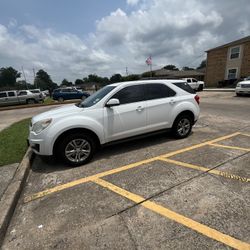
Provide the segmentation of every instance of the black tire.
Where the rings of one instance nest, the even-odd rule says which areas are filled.
[[[28,104],[35,104],[35,100],[33,99],[27,99],[26,102]]]
[[[57,147],[55,151],[56,155],[57,158],[63,160],[65,163],[75,167],[78,166],[83,165],[89,162],[92,158],[96,150],[97,145],[94,139],[90,135],[83,133],[73,133],[75,134],[70,134],[65,136],[57,145]],[[68,155],[67,157],[66,151],[68,151]]]
[[[236,93],[237,96],[243,96],[239,93]]]
[[[64,100],[64,98],[63,97],[59,97],[58,100],[59,102],[63,102]]]
[[[81,99],[84,100],[87,98],[87,97],[83,95]]]
[[[191,133],[193,124],[193,119],[188,115],[183,114],[183,115],[178,116],[175,121],[172,127],[172,131],[175,137],[179,139],[185,138]]]
[[[201,83],[198,88],[198,91],[203,91],[203,85]]]

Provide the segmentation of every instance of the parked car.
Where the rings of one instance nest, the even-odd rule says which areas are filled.
[[[44,99],[46,96],[44,92],[43,92],[39,89],[30,89],[30,93],[31,92],[34,94],[41,94],[43,97]]]
[[[69,164],[75,166],[87,163],[92,157],[98,146],[144,134],[162,130],[170,129],[177,138],[185,138],[190,134],[192,127],[197,120],[200,112],[199,105],[199,96],[189,92],[194,92],[187,83],[181,80],[150,80],[146,81],[135,81],[110,84],[99,90],[83,101],[81,103],[59,108],[43,113],[33,117],[31,122],[28,142],[35,153],[41,155],[55,155]]]
[[[191,87],[193,89],[196,91],[202,91],[204,89],[205,83],[202,81],[198,81],[197,79],[193,78],[183,78],[183,80],[185,80]]]
[[[53,91],[52,96],[54,100],[58,100],[59,102],[63,102],[64,100],[77,99],[84,99],[88,97],[90,95],[86,92],[85,92],[78,90],[74,88],[58,88]]]
[[[239,96],[243,95],[250,94],[250,80],[248,80],[239,82],[238,83],[235,89],[236,95]]]
[[[26,90],[16,91],[13,90],[9,91],[1,91],[0,94],[0,106],[5,106],[21,104],[32,104],[40,102],[44,100],[43,96],[40,94],[35,94],[29,91],[30,90]]]

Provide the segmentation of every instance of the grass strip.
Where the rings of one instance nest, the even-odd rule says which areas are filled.
[[[13,124],[9,127],[0,132],[0,166],[6,165],[19,162],[21,161],[27,149],[27,144],[26,140],[28,136],[29,130],[29,126],[30,118],[28,118]]]

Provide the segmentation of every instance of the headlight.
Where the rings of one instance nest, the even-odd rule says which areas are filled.
[[[238,82],[237,87],[241,87],[241,84],[239,83]]]
[[[36,133],[37,134],[41,132],[46,128],[49,126],[52,121],[52,119],[44,119],[46,120],[42,120],[35,123],[32,128],[32,131]]]

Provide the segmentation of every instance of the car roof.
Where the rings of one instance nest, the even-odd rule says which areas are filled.
[[[168,83],[181,82],[185,82],[184,80],[180,79],[155,79],[151,80],[147,80],[131,81],[121,82],[117,83],[109,84],[109,86],[113,86],[117,87],[115,86],[130,85],[137,84],[158,83]]]

